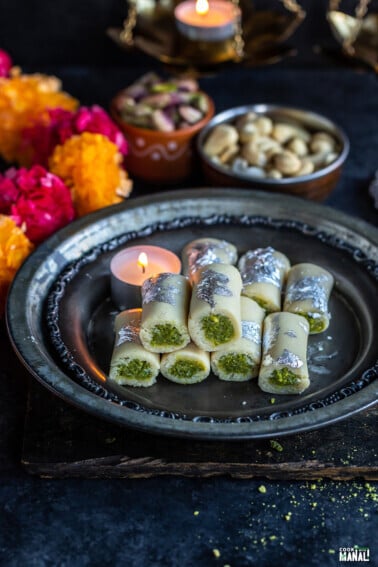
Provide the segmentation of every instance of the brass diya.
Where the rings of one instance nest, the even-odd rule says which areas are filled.
[[[248,0],[232,0],[233,5],[241,10],[241,19],[236,22],[233,36],[220,41],[192,40],[179,33],[174,16],[174,9],[180,2],[173,0],[129,0],[129,11],[122,28],[111,28],[107,30],[108,35],[120,46],[127,49],[138,49],[176,70],[190,70],[194,73],[217,69],[220,64],[241,62],[252,66],[276,62],[292,50],[283,44],[294,32],[305,17],[305,12],[295,0],[279,0],[286,10],[281,12],[255,10]]]
[[[332,31],[337,41],[341,44],[343,52],[346,56],[362,61],[370,66],[378,73],[378,13],[368,13],[370,0],[359,0],[356,5],[354,15],[350,15],[339,10],[341,0],[330,0],[327,18]]]

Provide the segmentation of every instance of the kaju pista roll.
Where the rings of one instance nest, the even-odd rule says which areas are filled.
[[[254,300],[241,296],[241,310],[242,334],[241,338],[227,345],[223,346],[221,350],[211,353],[211,366],[213,371],[221,380],[230,381],[246,381],[256,377],[259,372],[261,357],[262,329],[265,312]]]
[[[238,263],[238,267],[241,274],[243,285],[243,289],[242,294],[254,300],[269,313],[281,310],[281,296],[282,288],[286,278],[287,273],[290,267],[290,261],[285,255],[271,247],[248,250],[240,259]]]
[[[190,284],[184,276],[170,273],[162,273],[147,279],[142,286],[142,316],[140,338],[144,347],[152,352],[162,353],[175,351],[187,345],[190,341],[187,322],[190,296]]]
[[[211,238],[201,238],[192,241],[185,245],[182,251],[182,255],[183,274],[187,276],[192,283],[196,282],[198,278],[198,271],[205,266],[215,263],[231,264],[234,265],[237,260],[237,249],[233,244],[221,239]]]
[[[212,264],[203,268],[199,272],[198,282],[194,285],[191,299],[188,323],[189,331],[193,342],[201,349],[207,351],[216,351],[226,344],[241,337],[241,320],[240,297],[242,284],[240,274],[234,266],[225,264]]]
[[[210,354],[198,348],[195,344],[191,342],[184,348],[174,352],[162,355],[161,366],[161,372],[164,377],[171,381],[181,384],[192,384],[201,382],[206,379],[210,372]]]
[[[262,358],[258,381],[258,385],[263,391],[276,394],[300,394],[310,385],[307,363],[307,347],[309,331],[309,325],[306,319],[302,316],[286,312],[269,314],[264,321]]]
[[[317,265],[310,263],[301,263],[294,266],[289,270],[284,301],[284,311],[295,313],[304,317],[308,320],[310,328],[310,334],[315,334],[320,333],[327,329],[329,325],[331,316],[328,309],[328,304],[334,281],[333,276],[325,269]]]
[[[130,309],[119,313],[115,319],[114,327],[115,333],[115,341],[110,366],[109,379],[121,385],[148,387],[154,384],[160,368],[160,355],[147,351],[142,345],[139,336],[141,321],[141,309]]]

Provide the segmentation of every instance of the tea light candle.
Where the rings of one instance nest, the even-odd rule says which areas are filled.
[[[159,273],[167,272],[179,274],[181,270],[181,263],[178,257],[172,252],[161,247],[144,245],[126,248],[117,253],[112,259],[110,264],[111,278],[111,293],[112,299],[116,306],[122,310],[128,308],[140,307],[141,301],[141,286],[146,279]]]
[[[186,0],[177,6],[174,13],[177,27],[181,34],[190,39],[210,42],[228,39],[234,35],[236,23],[240,16],[240,9],[231,2],[224,0],[211,0],[209,5],[208,0]]]

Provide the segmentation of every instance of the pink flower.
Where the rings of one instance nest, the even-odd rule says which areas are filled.
[[[75,113],[58,108],[49,111],[49,123],[47,124],[38,122],[31,127],[24,130],[22,135],[23,141],[23,149],[31,148],[32,157],[32,163],[37,163],[46,166],[48,165],[48,159],[52,154],[55,147],[62,144],[73,135],[85,132],[97,133],[102,134],[115,144],[124,156],[127,152],[127,143],[122,133],[114,123],[104,109],[99,106],[95,105],[91,107],[82,107]]]
[[[83,107],[79,108],[74,117],[74,127],[75,133],[81,133],[85,131],[89,132],[102,134],[105,136],[117,146],[121,154],[126,155],[128,150],[126,141],[122,133],[111,119],[104,109],[97,105],[90,107]]]
[[[46,171],[42,166],[37,165],[28,170],[24,168],[8,170],[5,175],[0,181],[0,191],[6,195],[7,200],[3,199],[13,219],[18,226],[25,226],[25,233],[32,242],[39,243],[57,230],[64,226],[74,218],[74,210],[71,195],[69,190],[59,177]]]
[[[4,176],[0,174],[0,214],[9,214],[11,206],[17,199],[20,193],[18,188],[12,179],[12,170],[8,170],[8,172]]]
[[[7,77],[9,76],[9,72],[12,66],[12,61],[10,57],[7,52],[1,49],[0,50],[0,77]]]

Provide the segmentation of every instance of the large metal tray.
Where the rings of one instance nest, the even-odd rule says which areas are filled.
[[[323,206],[291,197],[238,189],[196,189],[151,195],[105,209],[74,222],[37,249],[18,272],[10,292],[7,307],[7,318],[10,337],[20,358],[35,377],[56,394],[86,411],[117,423],[161,434],[211,439],[232,439],[274,437],[317,428],[347,417],[376,403],[378,388],[378,321],[377,317],[378,277],[378,231],[368,224]],[[205,235],[224,238],[236,244],[240,253],[250,248],[270,245],[286,253],[293,263],[308,261],[319,263],[333,273],[336,281],[330,304],[332,315],[331,325],[325,333],[310,338],[309,353],[311,387],[300,396],[274,396],[259,391],[256,381],[244,383],[223,382],[211,376],[201,384],[181,386],[159,377],[157,384],[150,388],[124,388],[108,382],[107,373],[113,342],[112,323],[116,310],[109,297],[109,265],[112,255],[122,247],[142,242],[166,247],[178,253],[187,241]]]

